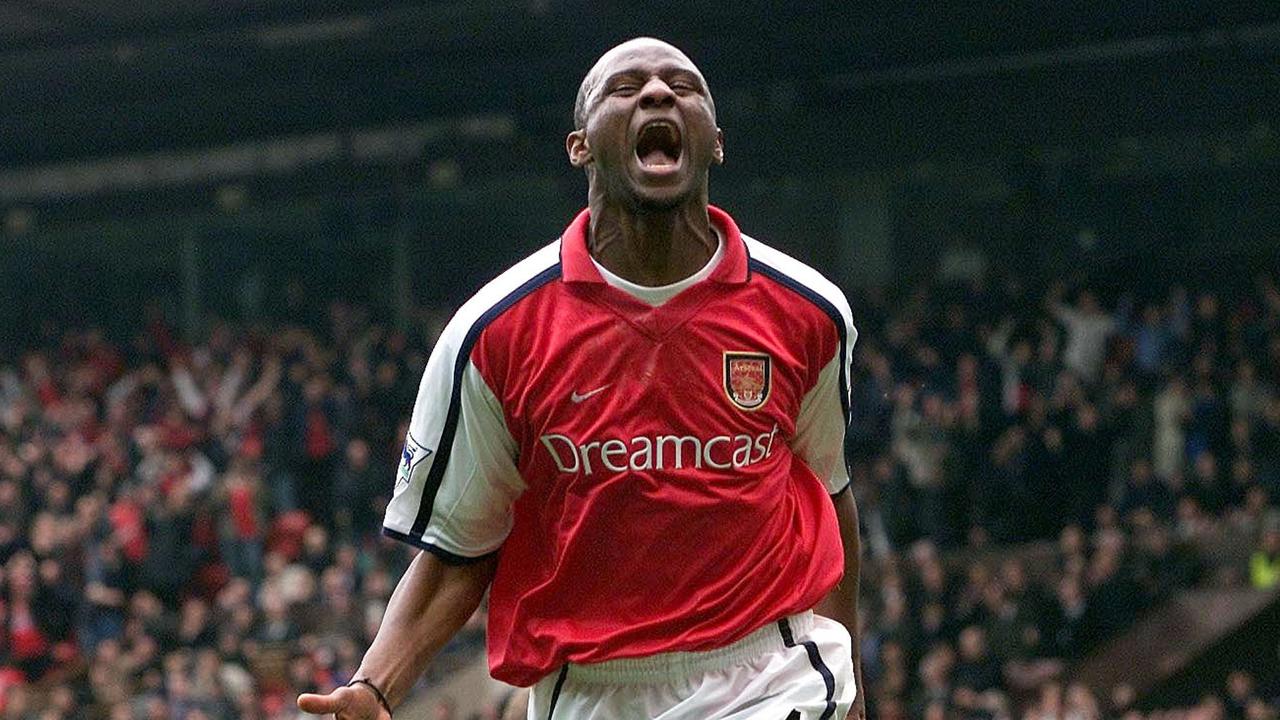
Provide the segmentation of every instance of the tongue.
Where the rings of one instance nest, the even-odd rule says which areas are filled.
[[[659,148],[654,148],[644,155],[641,159],[642,164],[647,166],[664,165],[670,165],[676,163],[676,158],[669,155],[663,150]]]

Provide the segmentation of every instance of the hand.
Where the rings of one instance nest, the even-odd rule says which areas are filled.
[[[336,720],[391,720],[391,716],[382,706],[374,694],[369,688],[358,683],[352,686],[345,686],[337,688],[325,695],[305,693],[298,697],[297,702],[299,709],[308,714],[321,715],[333,714]]]

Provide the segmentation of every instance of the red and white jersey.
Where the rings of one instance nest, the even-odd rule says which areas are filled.
[[[501,551],[490,597],[488,649],[492,676],[515,685],[530,685],[562,665],[721,647],[785,616],[810,609],[833,588],[843,574],[843,553],[831,495],[849,484],[843,456],[851,351],[856,335],[845,296],[817,271],[742,234],[728,214],[713,207],[708,213],[723,242],[722,258],[708,276],[655,308],[604,281],[587,251],[588,212],[583,211],[559,239],[489,283],[459,310],[437,342],[421,384],[383,532],[457,563]]]

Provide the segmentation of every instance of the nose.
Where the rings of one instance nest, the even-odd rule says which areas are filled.
[[[676,95],[669,85],[660,78],[655,76],[648,81],[641,90],[639,99],[641,108],[661,108],[674,106]]]

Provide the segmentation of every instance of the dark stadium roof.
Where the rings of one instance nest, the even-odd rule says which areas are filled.
[[[564,130],[577,80],[603,48],[633,34],[653,34],[675,41],[695,57],[734,113],[769,113],[775,130],[804,129],[819,116],[829,121],[817,142],[834,142],[856,134],[871,146],[897,141],[906,151],[955,125],[969,142],[974,130],[994,123],[993,134],[1027,127],[1033,135],[1117,123],[1203,122],[1260,106],[1272,109],[1280,92],[1273,58],[1280,40],[1276,3],[1188,2],[1104,5],[1043,0],[1017,2],[869,3],[676,2],[619,3],[558,0],[439,2],[356,2],[140,0],[13,0],[0,6],[0,167],[28,166],[69,159],[224,144],[240,140],[468,114],[508,111],[531,137]],[[1076,92],[1089,107],[1081,116],[1059,119],[1037,100]],[[1223,107],[1202,108],[1205,88],[1230,101]],[[970,104],[975,86],[984,90],[980,104]],[[1134,116],[1133,108],[1150,106],[1150,114]]]

